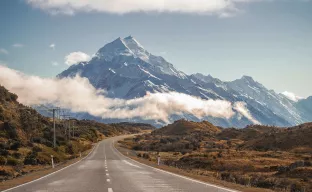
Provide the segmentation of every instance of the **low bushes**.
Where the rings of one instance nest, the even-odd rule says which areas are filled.
[[[30,151],[26,157],[25,156],[24,163],[26,165],[36,165],[38,164],[37,157],[37,152],[33,151],[31,153]]]
[[[7,163],[5,164],[9,165],[16,166],[20,164],[20,161],[16,159],[13,157],[8,157],[7,159]]]
[[[217,177],[222,180],[239,184],[247,186],[249,186],[261,188],[266,188],[284,191],[297,192],[304,192],[308,191],[308,187],[303,184],[283,178],[268,178],[267,176],[259,174],[246,175],[239,173],[221,172]]]
[[[20,149],[21,145],[20,141],[13,141],[13,143],[11,143],[10,148],[12,150],[18,150],[19,147]]]
[[[6,165],[7,164],[7,160],[4,156],[0,156],[0,165]]]

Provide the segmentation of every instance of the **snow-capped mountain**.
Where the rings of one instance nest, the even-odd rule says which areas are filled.
[[[168,62],[162,57],[151,54],[135,39],[131,36],[124,38],[119,38],[101,48],[89,62],[83,62],[73,65],[57,76],[60,78],[71,76],[78,74],[89,79],[92,85],[97,88],[107,90],[108,97],[128,99],[145,96],[146,92],[166,92],[173,91],[183,93],[200,97],[204,99],[218,99],[227,100],[233,102],[240,101],[244,101],[253,118],[263,124],[282,126],[287,126],[301,123],[307,119],[302,117],[302,113],[295,103],[282,94],[277,94],[273,90],[269,90],[259,83],[253,80],[251,77],[245,76],[240,79],[230,82],[224,82],[209,75],[207,76],[199,73],[191,75],[187,75],[181,71],[177,70],[172,64]],[[229,127],[230,126],[242,127],[253,122],[243,117],[235,116],[229,120],[207,117],[206,119],[217,125]],[[186,119],[199,120],[191,115],[187,115]],[[180,116],[174,116],[172,120],[183,118]],[[85,114],[80,114],[80,118],[88,116]],[[102,120],[105,121],[115,121],[113,120]],[[132,119],[134,122],[138,119]],[[93,118],[89,115],[88,118]]]

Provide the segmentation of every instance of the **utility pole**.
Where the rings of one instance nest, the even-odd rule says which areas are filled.
[[[65,112],[64,110],[62,115],[60,115],[62,118],[64,122],[63,123],[65,130],[65,136],[69,136],[68,137],[69,140],[71,136],[70,124],[70,121],[71,119],[69,114],[65,114]],[[67,120],[69,121],[66,121]]]
[[[44,110],[51,112],[52,110],[53,120],[53,146],[55,149],[56,145],[56,129],[55,127],[57,115],[56,113],[57,111],[59,116],[60,108],[61,107],[50,108],[43,105],[40,105],[40,107],[44,108]]]
[[[75,137],[75,133],[74,120],[72,123],[72,132],[73,132],[72,136]]]
[[[54,108],[52,109],[53,113],[53,143],[54,149],[56,146],[56,137],[55,122],[55,113],[57,109]]]
[[[68,129],[69,140],[71,137],[71,131],[70,122],[71,122],[69,117],[68,122],[68,127],[69,131]]]
[[[56,121],[55,123],[56,119],[56,112],[60,111],[60,107],[53,108],[51,109],[43,105],[41,105],[39,106],[41,110],[49,111],[50,113],[52,110],[53,114],[53,146],[55,149],[56,145],[56,132],[55,127]],[[9,107],[13,109],[26,110],[32,110],[32,108],[26,106],[24,107],[19,107],[15,108]],[[37,121],[39,121],[38,117],[37,116]],[[61,115],[58,113],[58,117]],[[40,114],[39,111],[38,113]]]

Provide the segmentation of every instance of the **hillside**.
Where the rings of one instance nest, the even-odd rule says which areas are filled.
[[[0,181],[13,178],[32,171],[44,168],[50,164],[51,158],[53,154],[55,163],[62,163],[70,159],[77,157],[80,153],[90,149],[94,143],[104,138],[123,134],[138,133],[143,130],[149,129],[153,129],[151,125],[126,123],[108,125],[94,121],[72,119],[70,122],[72,126],[72,130],[70,134],[67,128],[68,120],[61,120],[57,119],[56,124],[56,141],[57,147],[53,148],[53,122],[51,118],[44,117],[31,108],[23,105],[17,102],[17,95],[7,91],[4,87],[0,86],[0,174]]]
[[[221,129],[215,126],[207,121],[199,122],[188,121],[188,120],[183,119],[181,120],[175,121],[175,122],[159,129],[155,130],[152,134],[172,135],[186,135],[196,133],[200,133],[200,132],[204,133],[208,133],[215,134],[221,132]]]
[[[312,123],[308,123],[300,125],[297,126],[284,129],[271,128],[270,131],[262,132],[262,134],[258,134],[256,138],[250,139],[244,145],[245,148],[259,149],[266,150],[264,149],[275,150],[290,150],[298,148],[311,148],[312,146]],[[258,130],[260,129],[266,128],[264,127],[259,127]]]
[[[156,156],[160,153],[163,164],[178,168],[194,176],[198,175],[210,177],[247,186],[271,189],[275,191],[299,192],[312,191],[312,138],[312,123],[308,123],[292,127],[281,128],[277,127],[256,125],[251,125],[242,129],[232,128],[222,128],[216,127],[208,122],[202,122],[198,123],[184,120],[179,120],[170,125],[164,127],[149,134],[141,135],[131,139],[127,139],[121,142],[123,146],[136,151],[137,156],[156,162]]]

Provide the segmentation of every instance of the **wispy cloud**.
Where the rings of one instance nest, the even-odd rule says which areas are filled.
[[[261,123],[252,116],[250,112],[246,106],[246,103],[242,102],[237,102],[233,104],[235,105],[234,106],[233,108],[240,114],[248,119],[248,120],[254,124],[256,124],[260,125]]]
[[[6,49],[2,48],[0,48],[0,54],[3,54],[8,55],[9,53]]]
[[[65,64],[70,65],[68,66],[82,62],[89,61],[91,58],[88,54],[84,53],[79,51],[80,52],[73,52],[66,56],[65,59]]]
[[[58,66],[60,64],[58,62],[54,61],[53,61],[50,63],[54,66]]]
[[[24,44],[16,43],[17,44],[13,44],[12,47],[19,48],[21,48],[25,46]]]
[[[63,14],[72,15],[78,12],[92,12],[90,11],[113,13],[118,14],[122,14],[134,12],[174,12],[187,13],[214,14],[218,15],[222,17],[228,17],[233,15],[237,12],[238,8],[237,7],[239,4],[248,3],[259,1],[269,1],[267,0],[90,0],[86,1],[70,0],[27,0],[28,3],[34,7],[47,11],[53,15],[58,14]]]
[[[291,92],[285,91],[280,94],[282,94],[287,98],[291,100],[296,102],[301,99],[303,99],[303,97],[299,96],[298,96],[295,94]]]
[[[56,46],[54,43],[53,43],[48,46],[54,50]]]

